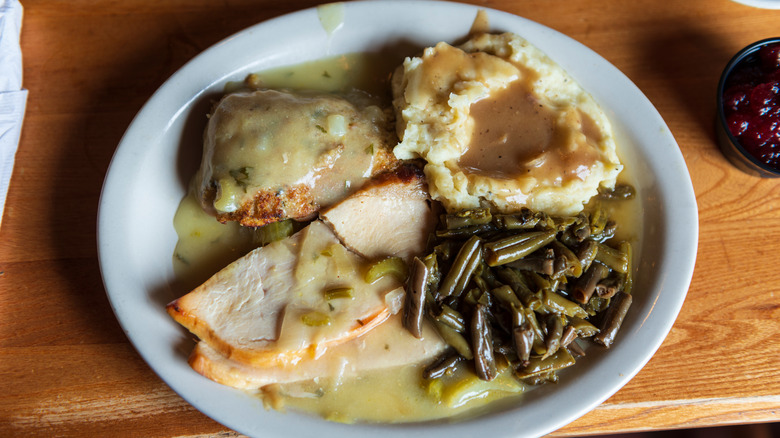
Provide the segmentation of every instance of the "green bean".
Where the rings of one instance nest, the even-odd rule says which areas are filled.
[[[465,333],[466,329],[466,321],[462,314],[451,307],[447,305],[441,305],[441,309],[440,313],[434,316],[434,319],[439,322],[443,323],[460,333]]]
[[[577,219],[576,217],[564,216],[566,217],[557,217],[552,219],[552,223],[551,228],[552,228],[559,232],[564,231],[576,223]]]
[[[562,314],[568,317],[577,317],[584,318],[588,316],[587,312],[581,307],[574,302],[569,300],[557,293],[547,289],[542,291],[542,304],[556,314]]]
[[[446,297],[453,295],[458,284],[462,277],[466,275],[466,271],[468,270],[473,259],[479,257],[481,246],[481,240],[478,236],[473,236],[466,241],[458,252],[449,271],[442,281],[439,288],[439,295]]]
[[[482,380],[491,381],[497,376],[497,370],[495,360],[493,353],[491,330],[487,320],[487,308],[479,303],[473,313],[471,325],[472,348],[474,355],[475,363],[475,367],[477,374]]]
[[[527,307],[533,310],[538,309],[541,305],[541,301],[528,287],[525,283],[524,278],[513,269],[506,267],[498,269],[496,272],[499,279],[508,284],[514,291],[525,307]]]
[[[584,309],[589,315],[593,316],[598,314],[604,311],[609,305],[611,299],[605,299],[597,296],[593,296],[584,307]]]
[[[487,292],[481,292],[481,290],[479,296],[477,300],[477,304],[482,304],[482,305],[487,307],[488,308],[492,308],[494,304],[495,301],[493,297],[494,296]]]
[[[573,355],[575,355],[579,357],[583,357],[586,356],[586,353],[579,344],[575,338],[571,343],[569,343],[566,347],[570,352]]]
[[[508,230],[525,229],[532,229],[539,223],[540,219],[539,215],[534,214],[530,209],[523,209],[519,214],[502,214],[493,216],[494,223],[500,228]]]
[[[608,275],[609,269],[608,267],[600,263],[592,263],[586,272],[578,280],[575,284],[572,293],[574,300],[580,303],[584,304],[588,302],[593,294],[598,283]]]
[[[595,294],[599,297],[603,299],[610,298],[623,289],[624,281],[624,275],[618,274],[608,276],[608,277],[598,283],[595,289]]]
[[[431,272],[432,273],[435,271],[440,271],[439,266],[438,263],[438,258],[436,252],[429,254],[422,259],[422,260]]]
[[[483,263],[479,263],[471,279],[473,282],[483,293],[489,291],[491,288],[486,280],[482,277],[483,267],[487,267]]]
[[[537,292],[545,289],[552,289],[553,284],[551,280],[535,273],[527,271],[523,273],[526,279],[533,283]]]
[[[569,275],[575,277],[579,277],[582,275],[583,269],[581,261],[574,253],[574,252],[562,243],[558,241],[553,241],[551,247],[556,255],[562,256],[566,261]]]
[[[578,337],[576,329],[572,325],[567,325],[563,332],[561,336],[560,344],[562,347],[566,347]]]
[[[492,215],[489,209],[485,208],[479,208],[481,209],[466,210],[455,213],[442,215],[442,221],[448,230],[487,224],[492,221]]]
[[[589,216],[589,222],[591,230],[591,235],[598,235],[602,233],[607,224],[608,218],[607,214],[601,203],[596,200],[592,203],[594,204]]]
[[[371,264],[365,275],[365,281],[370,284],[375,282],[386,275],[392,275],[402,283],[405,282],[408,276],[408,268],[405,262],[399,257],[389,257]]]
[[[527,232],[519,233],[488,242],[483,245],[484,249],[491,252],[496,251],[519,244],[527,241],[542,233],[542,231],[535,231],[531,232]]]
[[[438,258],[435,252],[426,256],[423,261],[428,271],[428,283],[426,289],[426,302],[430,302],[429,298],[435,300],[439,297],[437,295],[442,273],[438,263]]]
[[[584,240],[591,235],[591,229],[590,224],[588,218],[583,214],[585,213],[580,213],[578,216],[576,221],[568,230],[575,239],[580,242]]]
[[[505,264],[519,259],[543,247],[551,242],[555,239],[556,231],[541,231],[529,233],[520,241],[505,246],[505,242],[494,245],[485,244],[486,253],[485,255],[488,266],[495,266]]]
[[[446,261],[452,259],[457,252],[458,248],[458,243],[454,240],[445,240],[434,247],[432,255],[438,255],[442,260]]]
[[[505,266],[503,267],[499,267],[494,270],[498,279],[502,282],[509,285],[517,292],[518,288],[522,288],[530,291],[525,283],[525,279],[515,270]]]
[[[577,256],[580,262],[583,272],[586,271],[595,258],[598,251],[599,246],[597,242],[592,240],[585,240],[577,251]]]
[[[613,220],[608,220],[603,229],[597,234],[592,234],[590,238],[592,240],[602,243],[612,238],[616,233],[617,229],[617,225]]]
[[[510,286],[505,285],[494,289],[490,291],[507,309],[511,309],[513,307],[520,308],[522,305],[520,301]]]
[[[487,286],[492,289],[497,287],[501,285],[495,275],[494,271],[483,262],[480,265],[480,272],[479,274],[480,278],[484,280]]]
[[[547,334],[545,338],[546,353],[541,357],[544,359],[556,353],[560,347],[563,330],[563,322],[560,316],[556,315],[550,315],[547,320]]]
[[[425,304],[426,308],[431,315],[436,315],[441,313],[441,305],[434,296],[432,289],[428,288],[425,294]]]
[[[531,357],[528,365],[516,371],[516,375],[522,379],[541,375],[552,371],[556,371],[574,365],[575,361],[573,357],[568,351],[567,349],[559,349],[556,353],[549,357],[543,359],[540,357]]]
[[[496,226],[492,223],[485,224],[477,225],[462,228],[452,229],[453,230],[448,229],[436,230],[435,234],[439,238],[465,238],[471,236],[496,230]]]
[[[474,357],[470,346],[467,340],[459,333],[447,325],[434,320],[433,325],[444,342],[451,346],[462,356],[467,360],[472,360]]]
[[[550,281],[550,285],[549,290],[552,291],[558,291],[561,287],[562,283],[562,281],[565,285],[567,281],[564,277],[561,277],[557,278],[552,278]]]
[[[529,359],[530,355],[533,350],[533,346],[535,335],[530,323],[525,316],[522,306],[512,306],[511,310],[512,324],[512,342],[516,353],[521,362],[525,362]]]
[[[628,241],[624,241],[619,244],[619,249],[622,254],[625,254],[627,262],[627,269],[624,276],[623,285],[623,292],[631,295],[633,284],[633,247]]]
[[[594,341],[608,348],[612,345],[626,315],[632,303],[632,296],[628,294],[621,292],[614,297],[604,316],[603,322],[600,333],[592,338]]]
[[[539,217],[539,223],[537,223],[536,229],[548,229],[546,230],[554,229],[560,231],[556,226],[555,220],[547,214],[543,212],[539,211],[534,214]]]
[[[605,244],[598,243],[598,249],[595,260],[599,261],[614,271],[626,274],[629,268],[628,259],[628,255]]]
[[[478,247],[476,252],[473,254],[466,267],[459,279],[452,293],[452,295],[456,297],[460,296],[467,287],[470,280],[471,280],[474,273],[479,266],[482,260],[482,250]]]
[[[566,281],[565,277],[573,268],[567,260],[563,255],[559,255],[554,259],[553,266],[553,272],[551,276],[556,282],[560,282],[562,280]],[[579,262],[576,263],[579,265]]]
[[[528,364],[533,345],[534,335],[533,331],[528,323],[523,323],[525,324],[513,328],[513,342],[518,358],[524,366]]]
[[[422,338],[422,329],[424,310],[425,294],[428,281],[428,269],[424,262],[416,256],[413,261],[412,272],[409,285],[406,292],[403,317],[403,325],[411,334],[417,338]]]
[[[539,324],[534,311],[524,307],[522,311],[526,321],[529,323],[530,327],[534,334],[534,338],[532,347],[534,352],[537,354],[543,354],[546,352],[546,348],[544,344],[544,335]]]
[[[430,365],[423,370],[423,378],[427,380],[443,377],[443,376],[453,374],[456,365],[464,358],[458,354],[451,352],[447,352],[439,357]]]
[[[511,327],[517,327],[525,325],[529,325],[528,321],[527,321],[524,313],[522,304],[518,305],[513,305],[508,308],[511,319]]]
[[[464,303],[470,307],[475,307],[477,304],[483,293],[477,288],[473,288],[461,296],[462,297],[461,302]]]
[[[554,275],[554,263],[555,261],[553,257],[548,257],[546,253],[543,257],[526,257],[506,264],[506,266],[523,271],[530,271],[549,276]]]
[[[569,325],[575,329],[578,336],[584,338],[588,338],[595,335],[595,334],[599,333],[599,329],[597,327],[586,320],[579,317],[571,317],[569,320]]]

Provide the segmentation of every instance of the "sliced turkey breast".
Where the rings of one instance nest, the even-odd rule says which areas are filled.
[[[168,305],[167,310],[174,319],[227,358],[246,364],[264,366],[282,366],[296,363],[309,352],[323,349],[358,337],[386,319],[391,313],[390,300],[396,300],[399,293],[387,295],[403,286],[395,279],[388,275],[369,285],[363,278],[367,261],[343,247],[330,228],[319,221],[315,221],[291,237],[255,250],[226,267],[193,291]]]
[[[288,383],[319,378],[336,378],[353,377],[364,371],[384,369],[431,360],[445,349],[446,345],[431,327],[425,326],[422,340],[412,336],[402,327],[399,315],[393,315],[389,319],[361,337],[330,348],[325,353],[318,357],[307,356],[291,367],[251,366],[229,359],[203,342],[199,342],[192,354],[189,361],[193,369],[208,378],[222,384],[241,389],[258,389],[268,384]]]
[[[378,259],[390,256],[398,256],[409,262],[411,258],[425,251],[430,233],[435,229],[438,218],[438,210],[428,195],[423,172],[414,166],[407,165],[393,172],[380,175],[354,194],[320,213],[320,217],[333,228],[339,239],[349,248],[369,259]]]

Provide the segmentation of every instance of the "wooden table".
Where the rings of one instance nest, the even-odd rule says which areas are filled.
[[[312,1],[198,0],[144,1],[27,0],[22,35],[25,88],[30,89],[26,117],[0,235],[0,436],[234,436],[229,430],[195,410],[160,381],[136,353],[114,318],[102,285],[96,257],[96,216],[99,193],[109,161],[126,127],[148,97],[179,67],[210,45],[254,23],[317,4]],[[511,12],[558,30],[595,50],[631,78],[658,108],[679,143],[693,180],[700,213],[700,241],[696,269],[687,300],[671,333],[653,359],[629,384],[598,408],[554,434],[574,435],[776,421],[780,418],[780,181],[754,178],[732,168],[716,147],[713,131],[715,89],[721,69],[734,53],[750,42],[780,34],[780,11],[758,10],[725,0],[658,1],[526,0],[487,0],[474,3]]]

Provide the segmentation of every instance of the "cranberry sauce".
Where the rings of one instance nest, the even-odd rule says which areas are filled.
[[[743,59],[732,71],[726,81],[723,94],[723,108],[728,128],[733,136],[737,138],[745,150],[759,160],[776,169],[780,169],[780,42],[765,44],[754,54]]]

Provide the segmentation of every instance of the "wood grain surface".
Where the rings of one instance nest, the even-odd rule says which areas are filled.
[[[241,29],[270,18],[318,4],[312,1],[202,0],[158,1],[70,1],[26,0],[23,28],[24,85],[29,91],[27,111],[0,234],[0,436],[236,436],[234,432],[204,416],[170,390],[139,357],[117,323],[105,295],[96,258],[96,218],[99,193],[112,154],[135,113],[167,77],[202,50]],[[632,381],[597,409],[553,434],[563,436],[777,421],[780,417],[780,181],[760,179],[743,174],[728,163],[716,147],[713,130],[716,85],[722,68],[733,54],[752,41],[780,35],[780,11],[760,10],[725,0],[688,0],[680,3],[652,0],[492,0],[473,3],[514,13],[557,30],[585,44],[622,70],[651,99],[676,137],[692,177],[700,215],[699,251],[692,284],[680,316],[660,350]]]

